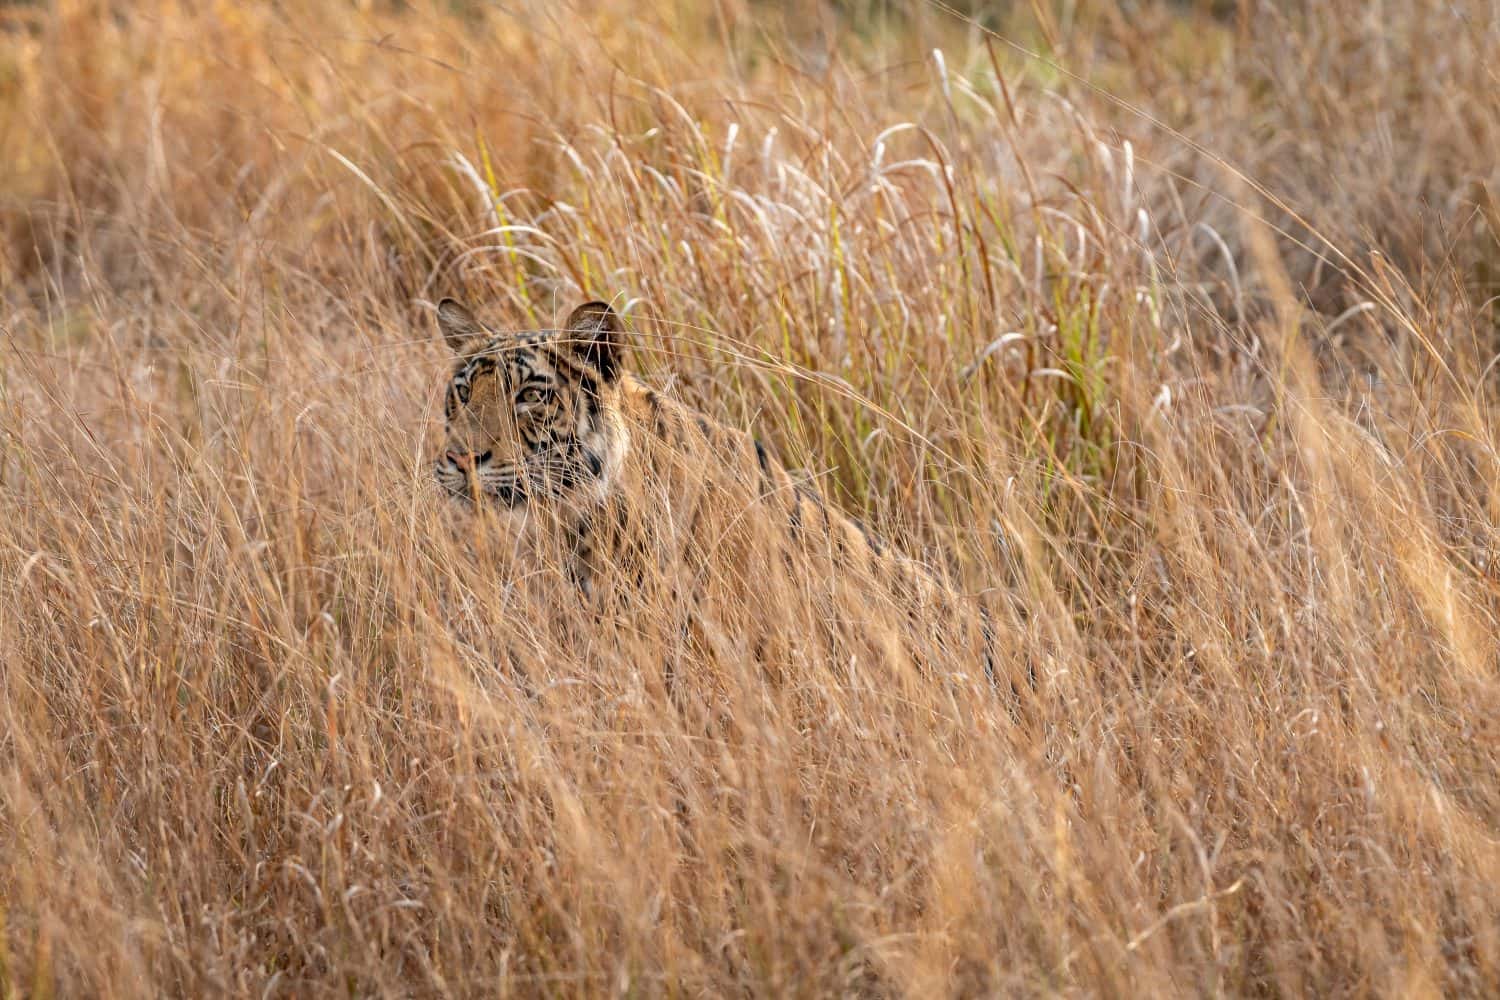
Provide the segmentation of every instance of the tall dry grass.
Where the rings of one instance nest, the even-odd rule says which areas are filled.
[[[1496,404],[1500,19],[1489,0],[1292,4],[1034,3],[997,16],[967,5],[705,3],[244,5],[59,1],[0,11],[0,995],[477,995],[1492,994],[1500,989],[1500,604]],[[561,574],[519,552],[504,523],[452,508],[428,481],[448,360],[429,315],[441,294],[465,294],[501,324],[543,325],[587,295],[629,306],[635,367],[656,386],[769,440],[835,499],[993,605],[1003,662],[1036,671],[1018,706],[996,692],[893,680],[867,664],[807,653],[772,680],[729,635],[712,654],[589,619]]]

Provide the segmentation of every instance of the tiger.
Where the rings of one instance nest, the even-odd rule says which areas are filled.
[[[829,501],[807,478],[792,474],[757,436],[719,422],[658,391],[625,369],[625,326],[609,303],[593,300],[575,308],[560,328],[507,332],[488,326],[454,298],[444,298],[436,308],[437,325],[457,361],[444,391],[444,444],[433,470],[437,484],[453,498],[549,524],[568,574],[586,597],[626,603],[664,598],[685,605],[698,625],[718,621],[714,639],[722,646],[744,640],[761,660],[788,657],[802,630],[844,628],[876,659],[919,665],[925,672],[942,661],[948,676],[997,678],[993,630],[988,610]],[[796,617],[774,602],[789,590],[810,595],[813,612]],[[736,601],[744,614],[704,614],[705,607]],[[766,628],[781,630],[780,654],[768,650]]]

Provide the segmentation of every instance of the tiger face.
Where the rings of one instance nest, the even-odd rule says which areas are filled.
[[[435,464],[435,479],[449,494],[472,501],[484,497],[512,510],[535,500],[582,503],[604,498],[622,464],[628,440],[618,418],[613,397],[618,391],[623,334],[617,314],[604,302],[590,302],[574,310],[562,329],[507,334],[487,329],[461,303],[445,298],[437,309],[439,327],[459,360],[446,390],[444,404],[446,435],[444,451]]]

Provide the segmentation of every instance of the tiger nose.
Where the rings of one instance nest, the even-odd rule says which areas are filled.
[[[445,459],[452,465],[460,469],[466,470],[471,462],[472,458],[472,453],[461,453],[450,449],[445,452]]]

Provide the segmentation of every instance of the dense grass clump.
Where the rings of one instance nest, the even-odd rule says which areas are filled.
[[[1024,4],[748,3],[120,4],[59,0],[0,11],[0,996],[1313,994],[1482,995],[1500,993],[1500,363],[1499,23],[1488,0]],[[763,438],[841,506],[987,604],[1019,694],[893,675],[841,644],[806,642],[772,673],[732,634],[684,645],[665,597],[625,621],[591,618],[558,566],[519,545],[506,521],[456,508],[429,481],[450,358],[432,323],[432,303],[452,293],[514,327],[549,325],[584,298],[608,297],[630,318],[632,367],[664,392]],[[798,605],[797,589],[770,575],[765,615]],[[889,607],[882,628],[921,627]]]

